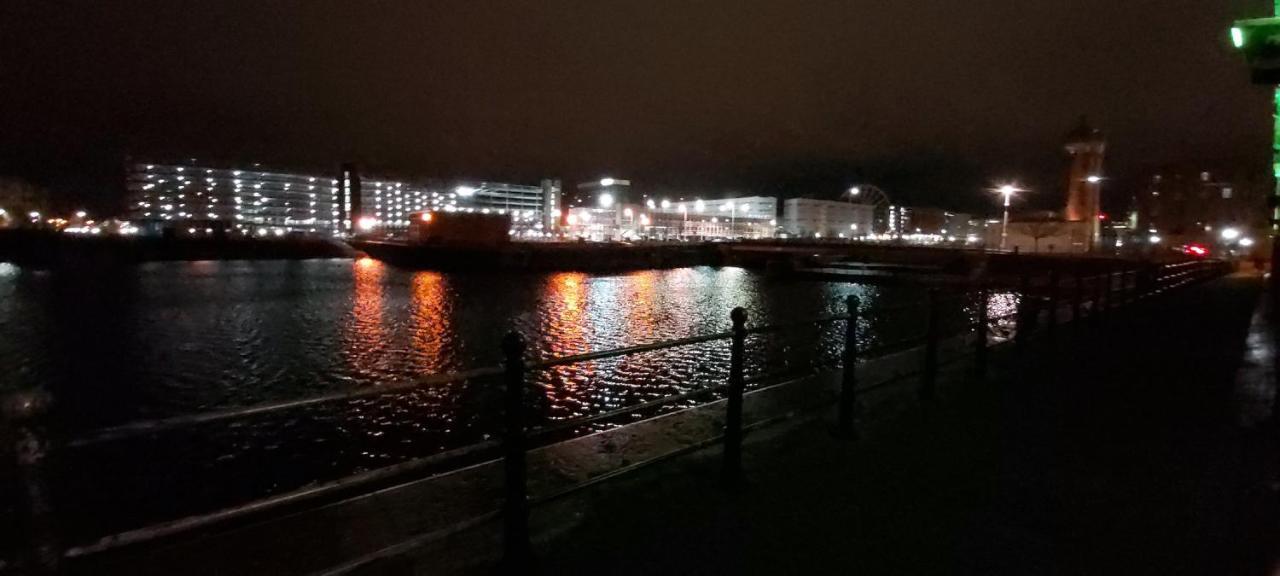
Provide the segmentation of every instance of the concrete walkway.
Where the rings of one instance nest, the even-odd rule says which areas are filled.
[[[1124,312],[1103,325],[1063,330],[1056,344],[1038,343],[1025,355],[1004,354],[986,382],[954,379],[934,409],[910,408],[886,419],[869,419],[860,442],[835,440],[828,432],[828,418],[753,433],[745,449],[748,484],[735,495],[718,486],[718,449],[704,450],[595,487],[561,503],[534,511],[540,572],[547,574],[1249,574],[1272,574],[1280,547],[1280,444],[1270,422],[1258,416],[1273,392],[1271,342],[1254,312],[1262,284],[1256,278],[1237,276],[1190,289],[1160,302]]]

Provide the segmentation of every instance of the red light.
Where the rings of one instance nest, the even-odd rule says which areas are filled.
[[[1196,244],[1187,245],[1184,249],[1184,253],[1189,255],[1200,256],[1206,256],[1208,252],[1207,248],[1201,245]]]
[[[1099,213],[1098,218],[1103,221],[1107,220],[1108,216],[1104,213]]]
[[[423,213],[420,218],[422,222],[427,223],[431,222],[434,216],[430,213]]]

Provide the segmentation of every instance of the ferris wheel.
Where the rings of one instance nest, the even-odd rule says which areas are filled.
[[[859,184],[849,188],[845,193],[845,197],[852,203],[871,206],[874,216],[875,228],[881,230],[888,230],[889,216],[892,205],[888,194],[882,189],[872,184]]]
[[[871,205],[878,211],[882,209],[887,211],[892,204],[887,193],[882,189],[877,186],[870,184],[860,184],[851,187],[845,194],[851,202],[858,204]]]

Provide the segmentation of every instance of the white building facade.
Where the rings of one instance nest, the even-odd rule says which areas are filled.
[[[787,235],[798,237],[835,238],[839,237],[852,238],[871,234],[874,220],[874,207],[870,205],[858,204],[847,202],[802,198],[791,198],[784,202],[782,228]]]

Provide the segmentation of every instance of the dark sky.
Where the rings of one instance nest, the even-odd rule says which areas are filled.
[[[829,195],[855,180],[875,180],[905,202],[987,206],[979,188],[1001,178],[1020,178],[1042,199],[1060,196],[1061,139],[1083,113],[1109,134],[1108,195],[1124,196],[1144,164],[1199,158],[1228,159],[1264,171],[1269,137],[1267,92],[1248,85],[1245,68],[1229,47],[1226,30],[1234,18],[1269,14],[1267,0],[776,0],[522,0],[341,1],[92,1],[10,0],[0,3],[0,175],[18,175],[51,186],[65,197],[106,207],[119,195],[119,165],[124,154],[251,160],[288,166],[329,168],[346,159],[404,175],[528,180],[557,175],[569,182],[606,175],[625,176],[649,186],[703,186],[788,195]]]

